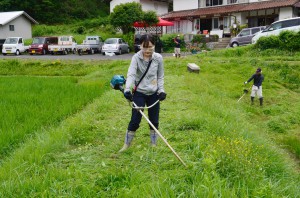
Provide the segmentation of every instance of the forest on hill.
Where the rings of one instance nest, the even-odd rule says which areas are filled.
[[[7,0],[0,0],[0,12],[13,11],[24,11],[40,23],[45,24],[54,24],[67,23],[75,20],[79,20],[93,18],[104,17],[109,15],[109,10],[110,0],[91,0],[87,1],[75,0],[66,0],[62,1],[50,0],[42,0],[44,1],[36,0],[13,0],[15,1]]]

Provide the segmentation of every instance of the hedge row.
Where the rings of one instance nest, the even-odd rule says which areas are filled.
[[[279,36],[274,36],[274,35],[266,37],[261,37],[254,46],[258,48],[259,49],[263,50],[270,49],[277,49],[293,51],[299,51],[300,49],[300,31],[298,32],[288,31],[284,31],[280,33]]]

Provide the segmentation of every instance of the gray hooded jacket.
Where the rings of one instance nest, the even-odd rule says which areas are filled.
[[[151,95],[157,92],[159,93],[164,92],[164,69],[162,56],[159,54],[154,52],[151,58],[152,62],[148,71],[144,78],[142,80],[137,89],[137,91],[146,95]],[[144,61],[142,51],[138,51],[132,58],[130,66],[128,70],[126,83],[125,92],[127,91],[131,91],[131,88],[135,86],[140,80],[142,76],[146,70],[148,66],[149,61]]]

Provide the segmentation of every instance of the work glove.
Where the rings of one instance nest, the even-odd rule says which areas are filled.
[[[244,84],[247,84],[249,82],[245,81]]]
[[[125,93],[124,91],[124,96],[127,100],[132,101],[133,96],[131,92],[130,91],[126,91]]]
[[[159,93],[158,97],[160,101],[162,101],[166,99],[166,95],[168,95],[164,92],[160,92],[162,93]]]

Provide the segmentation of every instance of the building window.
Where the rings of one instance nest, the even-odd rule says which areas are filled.
[[[233,4],[237,3],[237,0],[227,0],[227,4]]]
[[[230,21],[229,17],[224,17],[223,20],[224,29],[226,29],[230,28],[230,24],[231,26]]]
[[[198,31],[196,32],[200,31],[200,19],[195,19],[194,22],[194,31]]]
[[[177,23],[177,33],[180,33],[181,31],[181,24],[179,20]]]
[[[212,21],[212,29],[219,29],[219,18],[213,18]]]
[[[14,25],[9,25],[9,31],[15,31]]]
[[[223,0],[206,0],[206,5],[207,7],[212,6],[224,5],[223,4]]]

